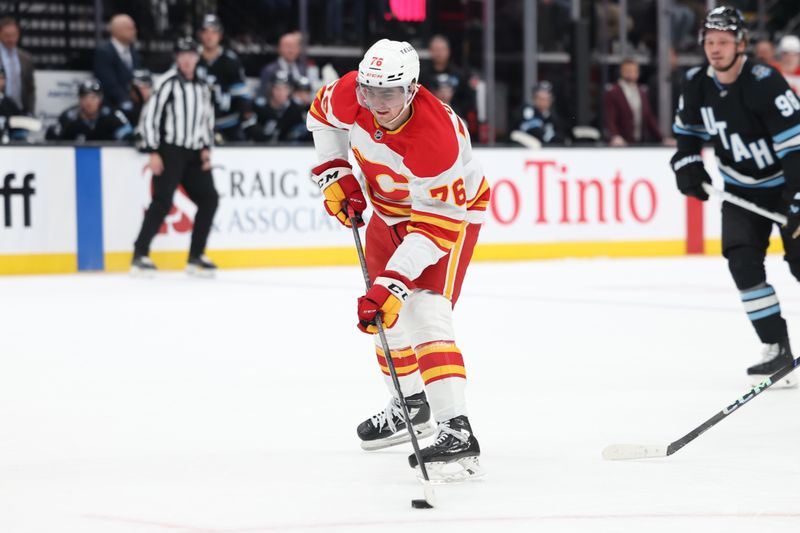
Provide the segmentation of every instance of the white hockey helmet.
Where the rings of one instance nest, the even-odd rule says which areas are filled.
[[[794,35],[786,35],[779,40],[779,45],[777,49],[778,53],[800,53],[800,38]]]
[[[364,98],[365,94],[373,93],[382,89],[401,88],[405,106],[409,106],[417,90],[412,90],[411,84],[418,81],[420,68],[419,58],[415,49],[408,42],[383,39],[370,46],[358,67],[357,79],[359,102],[366,107],[370,108],[369,101]]]

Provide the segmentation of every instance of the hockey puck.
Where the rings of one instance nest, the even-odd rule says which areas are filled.
[[[427,500],[423,499],[413,499],[412,498],[411,503],[412,508],[419,509],[431,509],[434,507]]]

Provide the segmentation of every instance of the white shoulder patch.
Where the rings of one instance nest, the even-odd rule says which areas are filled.
[[[698,67],[694,67],[690,69],[686,72],[686,80],[690,80],[703,68],[699,66]]]

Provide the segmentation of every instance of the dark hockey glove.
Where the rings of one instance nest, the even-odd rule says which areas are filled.
[[[708,195],[703,189],[703,183],[711,184],[711,179],[704,166],[700,154],[689,154],[677,152],[671,160],[671,166],[675,174],[678,188],[684,195],[691,196],[703,201],[709,199]]]
[[[785,214],[787,218],[787,222],[784,230],[793,238],[800,236],[800,190],[796,190],[786,189],[783,194],[786,205]]]

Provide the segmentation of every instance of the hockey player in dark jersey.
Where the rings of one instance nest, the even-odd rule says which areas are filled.
[[[130,105],[120,109],[126,117],[134,129],[138,126],[142,111],[145,105],[150,98],[153,87],[153,80],[151,72],[146,69],[138,69],[133,71],[133,76],[131,81],[130,100]]]
[[[206,15],[203,20],[200,36],[202,47],[200,60],[197,68],[199,77],[206,80],[212,91],[215,109],[215,129],[225,141],[243,141],[242,123],[252,116],[252,101],[241,62],[235,52],[220,45],[224,29],[216,15]]]
[[[312,138],[306,126],[306,112],[291,98],[292,84],[288,71],[276,71],[270,78],[269,98],[259,97],[254,100],[255,123],[246,130],[247,137],[256,142],[266,143],[310,141]]]
[[[79,104],[69,108],[60,115],[57,124],[48,129],[46,136],[48,140],[99,141],[130,140],[133,135],[133,129],[123,113],[119,110],[115,111],[103,104],[103,94],[99,83],[96,79],[90,78],[81,83],[79,87]]]
[[[708,198],[702,184],[712,182],[699,155],[704,141],[713,142],[717,164],[727,190],[772,211],[785,212],[789,222],[780,231],[785,251],[784,257],[792,274],[800,281],[800,239],[794,239],[793,234],[800,224],[800,102],[780,73],[771,66],[748,59],[745,54],[746,40],[744,20],[737,9],[722,6],[711,10],[705,19],[699,35],[709,64],[688,70],[673,128],[679,147],[671,162],[681,193],[703,200]],[[767,283],[764,261],[773,222],[729,203],[722,205],[722,249],[745,309],[764,347],[763,361],[748,368],[747,373],[760,380],[793,361],[786,324],[774,288]],[[782,381],[782,386],[796,386],[796,377]]]

